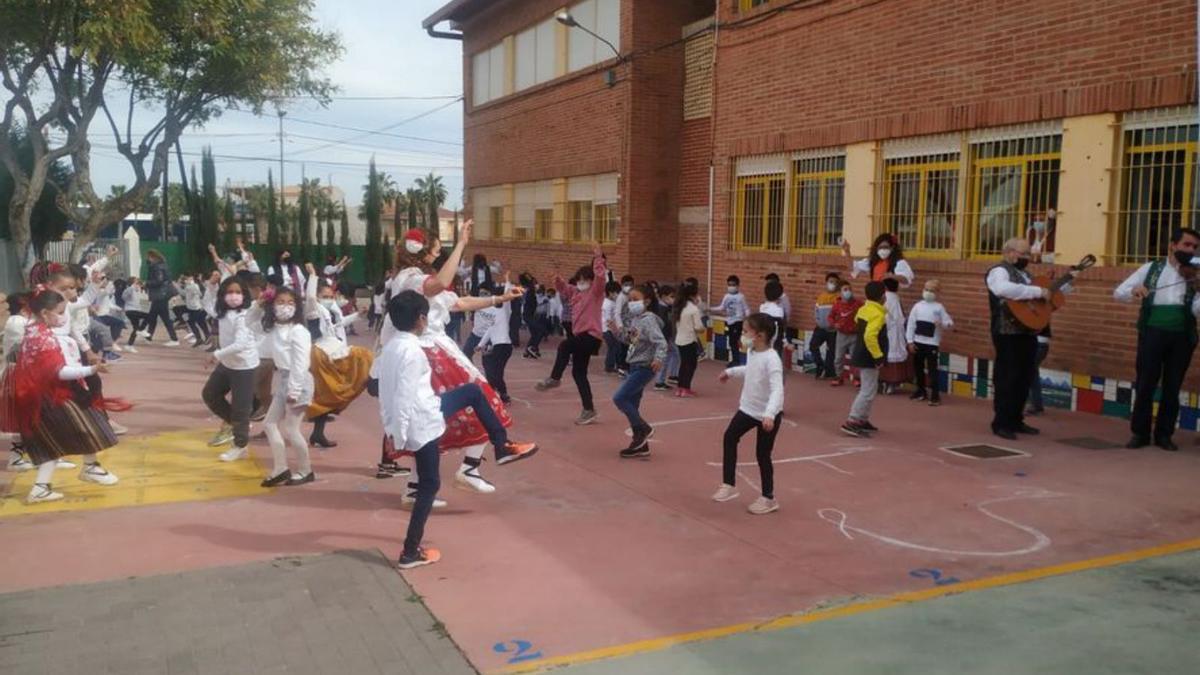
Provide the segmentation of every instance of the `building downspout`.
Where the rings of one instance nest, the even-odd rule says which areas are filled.
[[[710,151],[707,238],[707,263],[706,286],[707,307],[713,305],[713,254],[715,219],[715,143],[717,108],[717,61],[721,0],[714,0],[713,40],[712,61],[712,108],[710,112]]]
[[[457,33],[441,31],[436,30],[434,26],[427,27],[427,32],[429,36],[439,39],[448,39],[462,41],[464,36],[460,33]]]

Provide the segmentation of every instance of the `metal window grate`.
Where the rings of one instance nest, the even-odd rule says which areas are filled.
[[[969,252],[978,255],[998,255],[1008,239],[1027,236],[1034,220],[1047,221],[1048,212],[1057,208],[1061,166],[1062,134],[1057,133],[1019,138],[1008,138],[971,144],[969,236]]]
[[[1198,126],[1194,124],[1172,124],[1163,126],[1127,128],[1123,134],[1124,149],[1120,171],[1119,205],[1116,220],[1115,255],[1117,264],[1139,264],[1166,254],[1173,229],[1196,226],[1198,211],[1198,187],[1196,171]]]
[[[503,221],[504,207],[494,206],[489,208],[489,234],[491,239],[498,240],[503,238]]]
[[[591,201],[570,201],[568,205],[569,230],[571,240],[575,242],[589,242],[594,240],[593,223],[593,205]]]
[[[834,156],[805,158],[793,162],[793,193],[791,216],[791,246],[796,249],[809,250],[838,247],[842,238],[845,182],[845,154]]]
[[[734,246],[736,249],[782,251],[784,247],[786,188],[785,174],[740,177],[737,181],[735,208]]]
[[[896,235],[907,252],[946,252],[952,250],[955,244],[960,176],[960,152],[921,156],[903,157],[885,160],[884,169],[883,212],[880,221],[882,229]]]
[[[595,236],[598,241],[606,243],[616,242],[618,234],[619,210],[617,204],[599,204],[594,207]]]
[[[551,230],[553,219],[553,209],[536,209],[534,213],[534,226],[535,230],[534,234],[535,240],[543,242],[551,240]]]

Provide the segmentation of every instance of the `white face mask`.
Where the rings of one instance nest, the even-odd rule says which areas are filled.
[[[828,282],[826,285],[827,290],[830,292],[837,292],[838,284],[834,282]]]
[[[747,335],[742,335],[740,339],[741,346],[744,351],[748,351],[752,350],[754,346],[754,342],[753,338]]]
[[[424,245],[418,242],[410,240],[405,240],[405,248],[408,253],[414,255],[418,254],[424,249]]]
[[[853,299],[853,295],[852,291],[846,290],[841,291],[841,296],[844,300],[848,301]]]
[[[637,316],[642,314],[645,310],[645,305],[644,301],[630,301],[628,305],[629,312],[633,316]]]
[[[579,281],[576,285],[577,290],[582,292],[589,290],[591,286],[591,282],[587,281]]]
[[[319,304],[323,307],[327,309],[332,310],[336,305],[335,300],[331,298],[324,298],[319,300]]]
[[[731,285],[727,287],[727,290],[729,294],[737,294],[740,287]]]
[[[936,293],[931,291],[924,291],[922,295],[923,299],[927,302],[934,302],[936,299]]]
[[[227,307],[235,309],[241,308],[245,297],[241,294],[230,293],[225,295],[225,302]]]
[[[881,248],[877,250],[878,257],[882,260],[887,260],[892,253],[892,249],[888,248]]]
[[[295,305],[275,305],[275,315],[278,320],[287,321],[293,317],[295,313]]]
[[[54,328],[58,328],[65,327],[68,323],[68,318],[65,312],[63,313],[53,313],[48,316],[48,325]]]
[[[623,288],[623,292],[627,294],[628,293],[633,289],[633,285],[625,285],[621,288]]]

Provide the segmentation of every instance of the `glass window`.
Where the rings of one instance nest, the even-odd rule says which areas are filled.
[[[1048,211],[1057,208],[1061,166],[1062,134],[1005,139],[972,144],[971,149],[971,210],[970,253],[984,255],[999,255],[1007,239],[1026,236],[1034,221],[1046,221]],[[1052,240],[1046,250],[1052,250]]]
[[[734,248],[739,249],[782,251],[784,240],[784,218],[786,191],[786,178],[784,174],[773,175],[740,177],[737,182],[735,209]]]
[[[590,242],[595,239],[593,231],[593,206],[591,201],[570,201],[568,205],[568,225],[569,239],[574,242]]]
[[[534,236],[537,241],[551,241],[551,228],[553,220],[553,209],[537,209],[534,214],[535,228]]]
[[[791,243],[792,248],[810,250],[839,247],[842,235],[845,176],[845,155],[799,159],[793,163],[793,235]]]
[[[1198,199],[1196,167],[1198,126],[1193,123],[1147,128],[1129,129],[1124,132],[1124,149],[1120,174],[1120,195],[1115,246],[1117,263],[1140,264],[1166,255],[1172,231],[1181,227],[1195,227],[1197,223]]]
[[[884,170],[884,210],[881,220],[882,231],[888,231],[897,236],[906,251],[948,251],[953,249],[957,211],[960,165],[960,153],[943,153],[934,155],[907,157],[886,160]]]
[[[596,204],[594,211],[594,218],[596,239],[603,243],[615,243],[618,239],[619,208],[617,204]]]

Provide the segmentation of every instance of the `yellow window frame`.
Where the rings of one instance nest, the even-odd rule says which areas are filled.
[[[591,241],[594,237],[595,230],[593,201],[588,200],[579,200],[567,202],[568,226],[567,237],[569,241],[586,243]],[[587,232],[581,230],[586,222]]]
[[[995,259],[1000,252],[979,252],[979,231],[983,172],[978,169],[996,168],[1015,166],[1021,169],[1020,191],[1017,206],[1017,223],[1024,224],[1027,217],[1026,206],[1030,175],[1029,166],[1035,162],[1056,160],[1060,162],[1058,171],[1061,172],[1061,164],[1062,152],[1056,152],[977,159],[973,158],[971,162],[971,207],[968,221],[969,225],[967,236],[968,246],[967,250],[969,259]],[[1014,236],[1027,236],[1027,231],[1021,231]]]
[[[504,206],[493,206],[489,208],[489,235],[492,240],[499,240],[503,238],[503,219]]]
[[[593,233],[596,240],[602,243],[615,243],[617,238],[614,234],[612,224],[619,220],[616,202],[615,203],[593,204]]]
[[[739,0],[739,12],[747,12],[757,7],[765,5],[770,1],[768,0]]]
[[[1126,183],[1128,173],[1132,167],[1132,163],[1128,161],[1129,157],[1142,154],[1164,153],[1184,151],[1182,202],[1180,210],[1182,227],[1194,227],[1195,223],[1188,223],[1187,218],[1191,211],[1193,195],[1192,187],[1195,180],[1196,157],[1200,144],[1194,141],[1177,142],[1125,147],[1123,164],[1119,169],[1121,180],[1119,187],[1121,193],[1118,197],[1118,215],[1114,238],[1115,257],[1124,265],[1133,266],[1143,264],[1145,260],[1125,260],[1129,255],[1121,250],[1121,230],[1124,225],[1122,221],[1130,213],[1125,208],[1129,187]]]
[[[919,164],[897,164],[885,167],[884,205],[887,222],[882,224],[883,231],[892,231],[892,200],[897,178],[906,174],[919,174],[918,187],[918,209],[916,215],[917,228],[915,238],[917,242],[925,242],[926,222],[928,211],[928,182],[930,173],[940,171],[953,171],[957,172],[961,170],[961,161],[944,161]],[[927,249],[923,247],[905,247],[905,253],[928,258],[953,258],[958,256],[957,245],[962,236],[952,236],[951,246],[946,249]],[[956,197],[955,211],[958,207],[958,201]]]
[[[771,183],[778,181],[787,186],[787,175],[783,173],[738,177],[736,185],[735,214],[735,230],[734,249],[739,250],[766,251],[769,237],[770,222],[772,215],[770,207],[770,193]],[[747,223],[745,213],[747,189],[756,186],[762,188],[762,211],[760,215],[761,239],[757,244],[747,244],[745,235],[748,227],[752,223]],[[788,232],[782,232],[782,246],[785,250],[788,245]]]
[[[551,236],[554,210],[551,208],[534,209],[534,240],[540,242],[546,242],[551,240]]]
[[[832,179],[842,179],[843,203],[844,205],[845,175],[845,169],[838,169],[826,171],[799,173],[794,173],[792,180],[791,202],[789,209],[792,219],[790,237],[785,237],[785,247],[791,250],[799,252],[814,252],[825,251],[838,248],[837,244],[825,246],[819,244],[824,238],[826,223],[827,190],[828,182]],[[818,184],[817,246],[811,247],[800,245],[797,240],[800,234],[799,222],[800,190],[802,183],[816,180]]]

